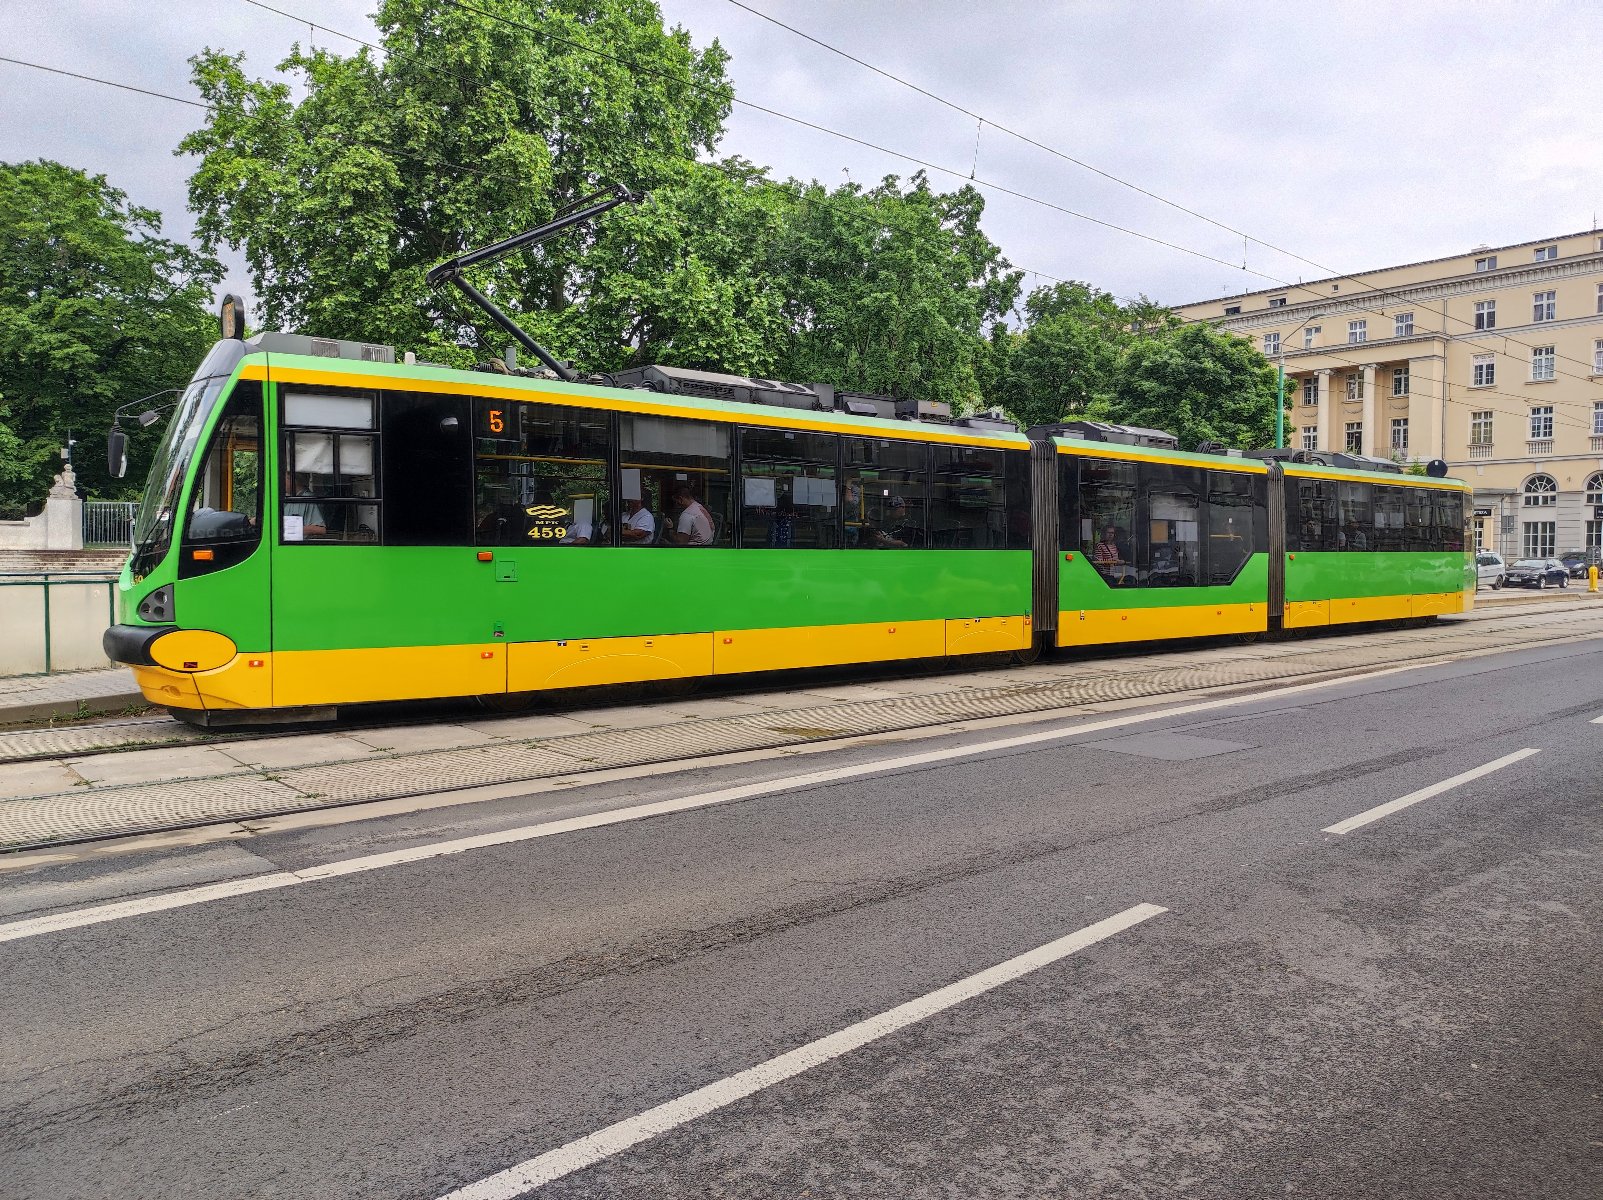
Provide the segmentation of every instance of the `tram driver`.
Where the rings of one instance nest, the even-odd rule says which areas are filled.
[[[321,537],[327,534],[327,520],[322,506],[311,502],[316,496],[307,483],[298,481],[293,473],[286,472],[284,476],[283,497],[283,511],[285,518],[297,518],[300,528],[300,538],[291,536],[287,526],[285,540],[299,540],[306,537]]]

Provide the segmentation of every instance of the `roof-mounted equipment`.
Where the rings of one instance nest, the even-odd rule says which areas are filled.
[[[431,268],[425,278],[431,288],[445,283],[454,284],[468,299],[564,381],[573,382],[578,378],[571,369],[554,358],[486,296],[466,281],[461,272],[473,266],[496,261],[512,253],[543,242],[559,232],[597,217],[624,203],[638,203],[645,197],[619,185],[614,185],[574,202],[558,212],[551,221],[483,248],[456,256]]]
[[[1068,422],[1031,427],[1030,435],[1037,438],[1057,436],[1161,449],[1179,449],[1179,442],[1176,436],[1164,431],[1147,428],[1121,425],[1089,420]]]

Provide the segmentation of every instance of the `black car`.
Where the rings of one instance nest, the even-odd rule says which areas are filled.
[[[1555,559],[1520,559],[1509,565],[1505,579],[1506,586],[1517,587],[1545,588],[1549,586],[1568,587],[1569,572],[1563,563]]]
[[[1582,550],[1573,550],[1560,554],[1559,559],[1568,571],[1570,578],[1577,579],[1583,579],[1587,578],[1589,567],[1593,560],[1592,555]]]

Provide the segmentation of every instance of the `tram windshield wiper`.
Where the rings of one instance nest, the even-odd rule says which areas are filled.
[[[575,201],[562,209],[548,222],[483,248],[462,254],[438,264],[427,272],[426,281],[433,288],[447,282],[453,284],[473,303],[564,381],[574,381],[577,377],[573,371],[557,360],[533,339],[490,299],[463,278],[462,272],[470,267],[496,261],[519,250],[539,244],[559,232],[597,217],[622,204],[642,202],[646,194],[633,192],[622,185],[614,185]]]

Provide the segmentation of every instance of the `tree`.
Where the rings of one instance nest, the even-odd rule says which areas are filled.
[[[979,404],[987,354],[984,330],[1014,304],[1021,279],[979,227],[985,201],[977,190],[967,185],[951,193],[934,192],[921,172],[902,185],[893,175],[869,190],[850,183],[830,193],[819,184],[787,181],[788,219],[771,259],[775,283],[784,299],[786,330],[775,370],[789,380],[831,382],[842,389],[945,402],[956,411]]]
[[[1006,342],[1003,365],[997,375],[994,395],[1022,427],[1103,416],[1122,348],[1129,340],[1129,317],[1112,295],[1082,282],[1066,282],[1034,290],[1025,302],[1026,327]]]
[[[81,489],[90,496],[128,496],[138,485],[109,478],[98,442],[118,405],[185,382],[216,336],[209,305],[223,269],[214,259],[160,236],[159,214],[134,205],[105,179],[50,161],[0,165],[0,508],[13,514],[43,498],[60,463],[58,451],[71,435],[84,443],[75,460]],[[131,476],[137,477],[141,442],[133,442]]]
[[[1273,440],[1277,394],[1276,369],[1245,339],[1200,323],[1174,327],[1155,336],[1136,338],[1122,354],[1110,403],[1111,418],[1120,423],[1164,429],[1177,435],[1183,448],[1191,449],[1204,440],[1245,448],[1268,446]]]
[[[483,321],[448,289],[433,293],[423,280],[427,268],[450,256],[536,225],[601,187],[618,182],[637,190],[687,185],[687,170],[717,142],[731,100],[719,44],[697,52],[683,29],[666,30],[652,0],[558,0],[537,6],[502,0],[459,5],[427,0],[382,0],[375,15],[385,51],[381,61],[366,49],[350,57],[297,48],[279,67],[302,76],[306,95],[296,103],[287,85],[246,79],[241,56],[209,51],[192,60],[196,84],[213,109],[205,125],[182,141],[179,152],[200,156],[189,190],[203,245],[244,247],[265,324],[424,349],[436,357],[464,361],[458,342],[477,340]],[[475,280],[561,356],[591,347],[600,339],[568,314],[587,280],[582,264],[599,235],[593,228],[563,235]]]

